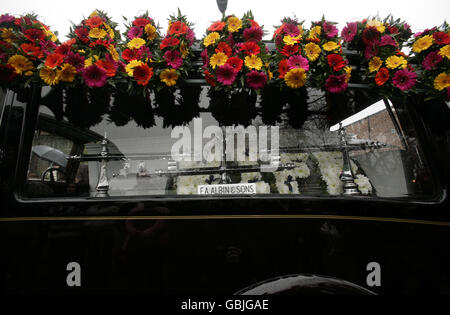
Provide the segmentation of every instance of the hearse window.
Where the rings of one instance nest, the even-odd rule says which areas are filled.
[[[218,198],[237,195],[256,196],[334,196],[355,194],[371,197],[390,197],[428,198],[436,191],[405,106],[402,102],[391,102],[365,92],[355,91],[349,97],[334,101],[320,91],[309,89],[306,111],[296,111],[289,107],[281,109],[279,118],[271,125],[267,125],[259,97],[256,106],[256,113],[247,127],[221,126],[209,109],[207,87],[202,90],[199,107],[191,111],[191,116],[176,117],[181,108],[174,108],[169,116],[153,103],[148,108],[136,106],[130,98],[130,109],[117,108],[113,97],[103,110],[96,111],[85,107],[71,108],[51,102],[54,91],[44,88],[29,162],[27,182],[24,191],[25,197],[60,197],[67,196],[105,198],[120,196],[160,196],[186,198],[199,195],[213,195]]]

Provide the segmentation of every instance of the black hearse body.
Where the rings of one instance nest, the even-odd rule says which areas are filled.
[[[64,168],[39,157],[33,152],[35,145],[58,146],[65,156],[88,155],[95,151],[100,153],[103,129],[87,130],[66,122],[48,102],[44,105],[41,88],[34,88],[29,95],[19,101],[15,92],[3,93],[1,105],[0,146],[1,154],[0,267],[0,289],[2,294],[73,293],[181,294],[185,295],[251,293],[309,294],[344,293],[369,294],[450,293],[450,220],[448,202],[448,122],[442,117],[449,114],[445,102],[430,103],[416,97],[400,101],[392,101],[408,145],[419,154],[421,165],[405,176],[410,186],[420,182],[421,188],[406,188],[413,193],[402,196],[381,191],[371,196],[355,196],[316,194],[276,194],[217,196],[198,195],[180,196],[174,193],[161,192],[150,187],[144,192],[137,187],[132,194],[120,193],[106,197],[95,195],[100,162],[71,159]],[[71,286],[68,279],[73,261],[79,265],[82,282]],[[120,143],[109,142],[109,150],[118,154],[129,140],[125,139]],[[381,183],[395,182],[396,170],[392,169],[393,175],[385,174],[378,179]],[[108,174],[110,182],[118,178],[121,164]],[[440,108],[444,115],[436,115],[433,108]],[[151,145],[158,147],[158,140]]]

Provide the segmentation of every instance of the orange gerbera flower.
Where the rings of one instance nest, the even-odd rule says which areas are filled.
[[[45,66],[49,68],[53,68],[59,66],[63,63],[64,59],[64,55],[63,55],[59,53],[55,53],[48,55],[45,62]]]
[[[382,67],[377,73],[375,77],[375,83],[379,86],[380,86],[384,85],[389,78],[389,71],[386,67]]]
[[[186,24],[180,21],[175,21],[170,25],[169,32],[168,30],[169,35],[174,35],[172,34],[179,35],[186,34],[188,30],[188,28]]]
[[[33,44],[28,43],[24,43],[20,46],[23,51],[29,58],[33,60],[37,58],[41,58],[43,57],[43,53],[39,47]]]
[[[109,77],[114,77],[116,73],[116,67],[112,63],[105,60],[100,59],[95,62],[96,65],[106,71],[106,75]]]
[[[220,21],[216,21],[218,22],[214,22],[208,29],[208,31],[212,31],[210,32],[217,31],[222,31],[226,24],[227,23]]]
[[[85,24],[91,28],[96,28],[103,24],[103,19],[101,17],[97,16],[94,16],[85,21]]]

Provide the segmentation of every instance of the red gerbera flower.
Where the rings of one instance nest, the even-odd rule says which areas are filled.
[[[177,38],[173,37],[167,37],[163,39],[161,45],[160,43],[160,48],[161,50],[167,47],[172,47],[178,45],[180,42]]]
[[[138,18],[134,20],[133,23],[134,26],[139,26],[144,27],[148,24],[151,23],[151,20],[146,18]]]
[[[89,47],[94,48],[92,47],[98,46],[102,46],[106,48],[108,48],[110,44],[107,40],[105,40],[97,39],[97,40],[89,44]]]
[[[98,60],[97,60],[95,64],[99,67],[105,70],[107,76],[110,77],[114,77],[116,73],[116,65],[112,63],[105,60],[100,59]]]
[[[70,51],[72,46],[76,41],[74,38],[71,39],[65,42],[58,46],[55,50],[56,53],[59,53],[65,55]]]
[[[345,67],[346,64],[342,57],[342,56],[335,54],[331,54],[327,56],[327,60],[330,67],[332,67],[334,71],[338,71]]]
[[[45,62],[45,66],[52,68],[56,67],[62,64],[64,60],[64,55],[63,55],[59,53],[54,53],[49,55],[48,55]]]
[[[77,27],[75,30],[76,35],[78,36],[81,41],[85,43],[89,42],[88,33],[89,35],[89,30],[87,28],[81,27]]]
[[[137,84],[144,86],[146,86],[153,75],[153,68],[150,68],[147,64],[143,64],[138,66],[134,68],[133,73],[133,77],[137,82]]]
[[[216,21],[218,22],[214,22],[208,29],[208,31],[212,31],[210,32],[217,31],[222,31],[226,24],[227,23],[220,21]]]
[[[279,78],[284,78],[285,75],[289,69],[289,64],[287,59],[284,59],[280,61],[278,68],[279,74]]]
[[[398,33],[398,28],[394,26],[387,26],[388,33],[390,34],[394,34]]]
[[[386,67],[382,67],[377,73],[375,77],[375,83],[379,86],[381,86],[385,84],[389,78],[389,72],[387,68]]]
[[[253,26],[249,28],[244,29],[243,36],[246,41],[251,41],[256,42],[261,41],[263,34],[263,32],[261,28],[259,27]]]
[[[256,55],[260,53],[260,47],[254,42],[246,42],[241,46],[240,50],[244,52],[247,55]]]
[[[228,64],[232,66],[236,72],[239,72],[242,68],[243,64],[243,60],[237,57],[231,57],[225,62]]]
[[[25,37],[30,41],[40,40],[44,40],[45,38],[45,33],[40,29],[28,29],[24,31],[24,33]]]
[[[365,28],[362,35],[362,40],[365,45],[378,41],[380,37],[380,33],[375,27],[371,26],[372,27]]]
[[[30,59],[42,58],[43,57],[43,53],[39,47],[33,44],[25,43],[24,43],[20,46],[22,50]]]
[[[289,57],[295,54],[299,53],[299,47],[296,45],[288,46],[290,45],[285,45],[281,51],[280,53],[285,56],[288,57]]]
[[[136,49],[131,49],[127,48],[122,52],[122,56],[125,61],[130,62],[130,61],[139,59],[138,50]]]
[[[444,32],[435,32],[437,33],[433,33],[433,38],[435,42],[439,45],[446,45],[450,44],[450,35]]]
[[[188,29],[188,26],[184,23],[180,21],[175,21],[177,22],[173,22],[170,27],[168,33],[170,35],[174,35],[172,34],[179,35],[186,34]]]
[[[89,26],[91,28],[96,28],[103,24],[103,22],[104,22],[102,18],[98,16],[93,16],[85,21],[85,25]]]
[[[215,50],[217,54],[218,53],[221,52],[228,56],[229,58],[232,54],[232,50],[230,46],[225,42],[220,42]]]

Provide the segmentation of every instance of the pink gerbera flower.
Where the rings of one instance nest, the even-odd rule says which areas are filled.
[[[332,38],[338,35],[338,29],[332,24],[325,22],[323,25],[323,29],[325,33],[326,33],[328,38]]]
[[[182,64],[183,60],[182,60],[180,52],[177,50],[169,50],[164,54],[164,58],[168,65],[175,69],[178,69]]]
[[[267,77],[265,73],[254,70],[250,71],[252,72],[247,73],[246,78],[246,82],[249,87],[256,89],[260,89],[264,87],[266,85],[267,81]]]
[[[430,52],[424,59],[422,63],[422,66],[427,70],[431,70],[439,63],[443,60],[442,56],[439,55],[439,51],[432,51],[434,52]]]
[[[338,93],[342,92],[346,90],[348,86],[348,84],[346,81],[346,76],[345,74],[343,75],[337,75],[339,76],[334,75],[330,75],[328,79],[326,81],[325,86],[328,92],[334,93]]]
[[[290,57],[289,57],[288,61],[289,69],[297,68],[301,68],[308,72],[309,68],[309,64],[307,59],[302,56],[297,54]]]
[[[370,43],[365,46],[365,50],[364,55],[367,60],[368,60],[373,57],[377,55],[378,53],[378,42],[373,42],[371,43]]]
[[[209,61],[208,53],[207,49],[204,49],[201,53],[200,55],[202,59],[203,63],[203,67],[206,68],[208,67]]]
[[[294,37],[298,35],[299,35],[300,31],[298,27],[294,24],[290,23],[283,25],[283,32],[288,35]]]
[[[70,64],[76,68],[79,72],[84,67],[85,57],[82,56],[77,53],[75,53],[71,51],[69,51],[66,56],[65,62]]]
[[[351,22],[346,24],[348,25],[344,27],[341,33],[342,37],[343,37],[345,42],[351,42],[356,34],[357,32],[357,22]]]
[[[244,30],[243,35],[244,39],[248,42],[256,42],[261,41],[263,34],[262,28],[254,26],[256,27],[251,27]]]
[[[394,86],[395,86],[400,89],[400,90],[405,91],[410,89],[415,85],[417,76],[415,72],[410,71],[406,69],[404,69],[397,71],[394,75],[392,81]]]
[[[395,47],[397,47],[397,43],[396,42],[392,37],[388,35],[383,35],[385,36],[382,36],[380,41],[379,42],[379,46],[385,46],[389,45]]]
[[[131,28],[130,29],[127,34],[127,36],[130,40],[131,39],[138,37],[142,37],[143,33],[143,31],[142,27],[136,26],[135,26]]]
[[[90,87],[102,87],[106,84],[107,80],[107,75],[105,70],[95,65],[92,65],[83,69],[82,74],[83,78],[86,84]]]
[[[216,72],[217,77],[217,81],[220,82],[225,85],[230,85],[235,81],[237,73],[234,68],[230,65],[229,64],[225,64],[222,66],[218,67],[217,71]]]

